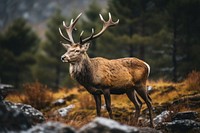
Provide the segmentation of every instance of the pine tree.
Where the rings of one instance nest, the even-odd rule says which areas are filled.
[[[113,15],[113,17],[121,19],[120,20],[120,22],[116,29],[115,29],[110,33],[113,34],[114,38],[117,38],[114,45],[116,46],[117,44],[119,50],[125,49],[122,51],[117,51],[122,53],[120,55],[132,57],[134,56],[144,60],[148,62],[152,68],[151,72],[154,76],[158,75],[159,66],[157,66],[159,61],[159,65],[163,64],[163,60],[161,59],[157,60],[159,56],[154,56],[153,52],[156,51],[160,51],[159,49],[163,47],[163,45],[165,45],[166,38],[170,38],[168,34],[170,33],[165,30],[166,24],[164,24],[163,14],[164,10],[162,9],[163,3],[155,1],[143,0],[129,0],[125,2],[122,0],[114,1],[116,0],[110,0],[109,3],[109,10]],[[170,42],[171,41],[167,41],[166,43]],[[161,38],[156,38],[156,37],[160,37]],[[166,37],[162,37],[165,36],[166,34]],[[168,60],[168,58],[165,59]]]
[[[39,40],[37,36],[28,25],[25,20],[20,18],[21,19],[17,19],[6,29],[1,38],[1,51],[0,49],[1,57],[0,66],[1,74],[0,76],[3,82],[14,84],[17,89],[21,83],[32,80],[32,75],[31,71],[30,66],[31,65],[35,63],[35,60],[33,56],[37,49],[38,44]]]
[[[92,1],[90,5],[89,4],[89,9],[85,12],[86,18],[87,19],[82,21],[82,26],[81,26],[84,30],[84,36],[89,36],[91,35],[91,31],[93,27],[95,30],[95,32],[98,32],[99,31],[101,27],[100,25],[101,25],[99,17],[99,13],[101,13],[101,9],[100,8],[97,4],[96,1]],[[89,57],[93,57],[97,56],[97,52],[98,48],[97,49],[98,40],[92,40],[91,43],[90,48],[88,52],[88,54],[91,56]]]
[[[71,79],[69,78],[68,69],[68,64],[62,63],[61,59],[60,59],[62,54],[63,55],[66,51],[60,43],[60,41],[63,41],[59,33],[58,28],[63,28],[62,23],[62,22],[66,20],[61,14],[61,12],[58,8],[56,11],[49,20],[47,24],[46,39],[46,41],[42,42],[40,46],[39,50],[37,54],[37,64],[34,69],[35,77],[37,79],[41,82],[45,84],[46,84],[54,89],[57,89],[63,85],[67,85],[69,87],[73,84]]]
[[[182,77],[186,76],[188,73],[194,69],[198,70],[199,66],[199,63],[197,63],[200,58],[197,54],[195,49],[198,48],[198,43],[200,43],[199,34],[199,28],[200,30],[199,24],[200,20],[200,16],[198,12],[200,11],[200,1],[196,0],[175,0],[177,1],[170,0],[167,5],[166,10],[168,21],[167,20],[169,30],[173,33],[172,52],[173,73],[173,81],[176,81]],[[193,64],[192,66],[190,65]]]
[[[151,2],[153,1],[141,0],[142,1],[136,0],[129,0],[125,2],[122,0],[114,1],[116,0],[111,0],[109,3],[109,10],[112,14],[120,19],[120,24],[117,31],[114,34],[119,37],[119,42],[126,47],[130,57],[135,56],[137,56],[142,59],[145,59],[145,48],[149,41],[148,39],[150,39],[149,36],[150,35],[154,32],[150,26],[151,24],[151,20],[153,8],[149,5],[154,3]]]

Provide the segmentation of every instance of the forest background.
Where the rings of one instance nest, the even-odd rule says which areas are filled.
[[[22,0],[15,1],[11,0],[0,0],[0,78],[2,83],[11,84],[15,86],[19,90],[24,83],[37,81],[47,85],[54,90],[64,87],[70,88],[78,85],[74,80],[70,78],[68,70],[69,65],[61,62],[60,57],[66,51],[59,42],[63,41],[58,32],[58,28],[62,26],[62,20],[69,24],[71,18],[82,12],[84,16],[78,21],[77,29],[74,33],[75,40],[77,41],[82,30],[84,30],[84,37],[89,36],[93,27],[97,33],[103,26],[98,14],[101,13],[106,20],[108,19],[108,12],[110,12],[114,20],[121,20],[118,25],[108,30],[99,38],[92,41],[88,53],[90,57],[97,57],[99,56],[111,59],[127,57],[137,57],[147,62],[151,67],[150,80],[156,80],[161,79],[177,82],[182,81],[192,70],[199,71],[200,65],[200,58],[199,54],[200,50],[200,1],[198,0],[110,0],[94,1],[96,0],[56,0],[46,0],[42,1],[38,0],[34,0],[30,1]]]

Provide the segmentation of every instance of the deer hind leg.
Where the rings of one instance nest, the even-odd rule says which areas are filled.
[[[110,91],[111,90],[107,89],[103,91],[105,101],[106,105],[106,108],[109,114],[109,117],[112,119],[113,118],[111,106],[111,102]]]
[[[136,91],[145,102],[147,106],[149,111],[150,125],[152,127],[154,127],[153,119],[152,112],[153,108],[152,105],[151,100],[147,93],[146,88],[145,86],[140,86],[142,87],[138,87],[137,86]]]
[[[136,94],[135,90],[131,91],[130,91],[126,93],[131,102],[134,104],[136,110],[135,115],[135,120],[137,126],[138,123],[138,119],[140,115],[140,111],[142,106],[142,102],[141,101]]]
[[[96,103],[96,113],[99,118],[101,115],[101,95],[93,95]]]

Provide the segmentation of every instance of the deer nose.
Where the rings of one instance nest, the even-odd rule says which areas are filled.
[[[67,57],[63,56],[61,58],[62,61],[65,61],[63,60]]]

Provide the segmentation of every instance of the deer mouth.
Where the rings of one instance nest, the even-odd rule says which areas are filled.
[[[67,60],[65,60],[61,62],[65,63],[69,63],[69,61]]]
[[[74,63],[76,61],[68,60],[70,59],[65,59],[61,61],[64,63]]]

